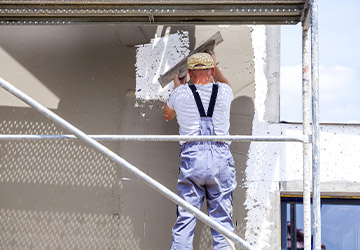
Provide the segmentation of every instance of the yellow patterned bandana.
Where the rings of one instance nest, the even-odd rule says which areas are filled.
[[[190,56],[187,61],[188,69],[192,70],[197,69],[205,69],[214,68],[214,62],[212,56],[207,53],[197,53]]]

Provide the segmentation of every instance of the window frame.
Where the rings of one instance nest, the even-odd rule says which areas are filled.
[[[280,226],[281,224],[280,231],[280,249],[282,250],[287,249],[287,240],[287,204],[294,205],[303,204],[303,196],[299,195],[280,195]],[[356,196],[322,196],[320,201],[321,207],[323,204],[330,205],[356,205],[360,206],[360,197]],[[290,220],[296,220],[296,207],[295,210],[290,211]],[[293,233],[297,232],[293,228]],[[311,205],[312,203],[312,196],[311,198]],[[290,207],[291,210],[295,208]],[[282,246],[286,246],[285,248]],[[285,230],[282,229],[286,228]],[[294,216],[295,213],[295,218]]]

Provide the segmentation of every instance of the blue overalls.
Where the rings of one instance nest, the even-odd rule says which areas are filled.
[[[232,218],[232,211],[233,191],[236,186],[235,167],[229,144],[222,142],[217,142],[204,141],[200,142],[187,142],[181,147],[180,158],[180,170],[177,188],[179,196],[191,204],[200,209],[206,196],[207,204],[208,215],[231,231],[234,229]],[[178,205],[178,215],[177,220],[173,228],[173,238],[171,250],[193,250],[193,238],[196,221],[195,217]],[[199,135],[215,135],[212,117],[215,105],[218,89],[218,85],[214,84],[207,114],[206,115],[199,95],[195,85],[189,85],[193,93],[200,115],[200,124]],[[230,249],[223,235],[212,229],[211,230],[214,250],[220,250]]]

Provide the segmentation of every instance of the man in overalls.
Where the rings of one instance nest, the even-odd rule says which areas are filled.
[[[165,120],[172,120],[176,115],[179,126],[179,134],[184,135],[229,135],[230,118],[230,107],[233,96],[229,83],[215,63],[213,57],[207,53],[198,53],[189,57],[187,62],[191,84],[182,84],[176,75],[174,80],[175,88],[164,107],[163,113]],[[178,195],[186,201],[200,209],[205,197],[207,202],[207,208],[209,216],[233,232],[232,210],[233,192],[236,186],[235,168],[229,142],[218,142],[202,141],[200,142],[181,142],[179,179],[177,185]],[[194,230],[197,218],[178,205],[178,217],[173,229],[171,250],[192,250]],[[224,236],[211,228],[214,250],[230,249]]]

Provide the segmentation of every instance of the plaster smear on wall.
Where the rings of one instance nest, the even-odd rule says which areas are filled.
[[[159,77],[178,62],[189,54],[189,39],[187,31],[178,31],[174,34],[168,34],[163,37],[156,37],[148,44],[139,45],[137,49],[136,60],[136,90],[135,94],[137,99],[143,101],[152,101],[157,100],[166,101],[168,98],[173,88],[173,81],[163,88],[158,81]]]
[[[360,146],[360,125],[320,125],[320,155],[321,177],[321,183],[334,182],[360,183],[359,177],[360,175],[360,160],[358,155]],[[302,190],[303,168],[302,156],[303,148],[301,143],[286,143],[283,154],[284,156],[281,161],[281,181],[291,182],[292,181],[297,181],[299,185],[297,186],[291,186],[297,190]],[[302,135],[302,125],[290,124],[279,124],[284,135],[289,136],[298,136]],[[337,188],[333,190],[328,187],[322,185],[322,190],[331,192],[332,191],[343,192],[347,191],[345,186],[341,189],[342,187],[331,185],[330,188]],[[293,190],[285,190],[289,191]]]
[[[246,172],[246,180],[245,185],[247,189],[246,199],[244,204],[248,211],[246,221],[246,231],[245,236],[247,241],[256,247],[256,249],[272,249],[279,242],[276,228],[280,226],[277,220],[277,214],[273,212],[277,205],[272,197],[279,195],[279,187],[278,182],[280,178],[279,163],[280,155],[282,144],[278,143],[265,143],[251,142],[249,151]],[[264,119],[266,109],[265,104],[267,92],[266,63],[266,31],[265,26],[253,26],[252,39],[254,54],[255,76],[255,91],[254,108],[255,110],[252,131],[253,135],[281,135],[281,130],[277,126],[267,123]]]

